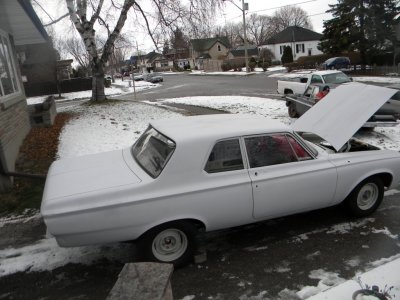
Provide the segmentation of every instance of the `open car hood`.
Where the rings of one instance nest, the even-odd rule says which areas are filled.
[[[316,134],[328,142],[338,151],[363,125],[372,115],[398,91],[388,88],[358,83],[343,84],[332,90],[317,104],[312,107],[291,126],[295,131],[302,132],[308,132]]]

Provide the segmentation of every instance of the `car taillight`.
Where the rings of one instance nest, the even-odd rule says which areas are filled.
[[[329,92],[318,92],[315,96],[315,102],[317,102],[323,99]]]

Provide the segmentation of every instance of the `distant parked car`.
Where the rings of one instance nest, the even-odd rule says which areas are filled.
[[[135,82],[136,81],[143,81],[144,79],[144,75],[142,74],[138,74],[133,76]]]
[[[163,78],[161,74],[157,73],[151,73],[147,75],[146,80],[147,81],[153,83],[163,82]]]
[[[327,60],[322,64],[322,68],[325,69],[338,69],[349,68],[349,67],[351,64],[350,59],[347,57],[334,57]]]

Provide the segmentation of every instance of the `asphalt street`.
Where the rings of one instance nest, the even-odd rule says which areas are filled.
[[[164,82],[157,88],[142,91],[137,93],[137,100],[154,100],[166,98],[171,98],[195,96],[213,96],[236,95],[259,97],[265,97],[269,98],[277,96],[276,89],[277,79],[269,77],[263,74],[257,74],[245,76],[232,76],[234,75],[218,76],[190,75],[186,73],[180,74],[164,75]],[[115,97],[119,99],[123,99],[132,100],[133,94]]]

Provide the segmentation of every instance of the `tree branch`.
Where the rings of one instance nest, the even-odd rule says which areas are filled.
[[[141,7],[136,1],[134,4],[140,11],[146,23],[146,26],[149,34],[153,42],[157,49],[158,51],[158,46],[155,40],[154,39],[153,35],[151,31],[149,23],[147,19],[147,17]]]
[[[70,16],[69,15],[69,13],[67,13],[57,19],[52,21],[53,22],[51,22],[42,26],[46,27],[52,25],[60,21],[66,17]]]

